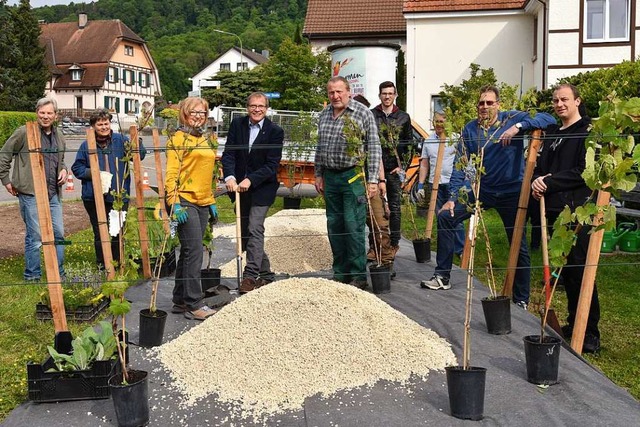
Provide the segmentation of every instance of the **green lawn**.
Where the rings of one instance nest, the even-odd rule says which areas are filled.
[[[43,285],[22,284],[23,257],[16,257],[11,259],[0,260],[0,360],[0,423],[14,407],[27,400],[26,365],[27,361],[41,361],[46,353],[46,346],[53,344],[53,326],[51,322],[40,322],[35,319],[35,305],[39,300],[39,294],[47,288]],[[619,385],[628,389],[635,397],[640,399],[640,311],[637,307],[640,300],[640,286],[637,273],[640,255],[620,255],[602,257],[597,279],[602,311],[601,329],[602,335],[602,349],[599,355],[585,357]],[[508,246],[500,220],[493,211],[489,211],[485,218],[494,250],[495,269],[499,286],[502,282],[508,256]],[[87,230],[70,236],[72,244],[66,248],[66,262],[94,261],[91,230]],[[532,254],[533,275],[532,280],[532,295],[540,295],[541,265],[540,250]],[[231,205],[225,196],[218,200],[221,221],[231,223],[235,218]],[[559,292],[554,305],[561,321],[566,315],[566,301],[563,292]],[[406,210],[403,219],[403,234],[411,240],[413,233]],[[477,251],[477,265],[485,265],[487,257],[481,242]],[[302,207],[323,207],[322,199],[311,200],[305,199]],[[85,328],[86,324],[69,323],[69,327],[74,335]],[[270,213],[274,213],[282,208],[282,199],[278,198]],[[419,230],[424,231],[425,218],[416,218]],[[484,268],[480,268],[477,276],[486,284]]]

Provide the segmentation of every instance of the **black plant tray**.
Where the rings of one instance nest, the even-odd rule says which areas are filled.
[[[67,319],[72,321],[81,322],[90,322],[94,320],[100,312],[101,312],[110,304],[110,299],[105,297],[95,306],[81,306],[74,310],[65,309]],[[53,320],[53,315],[51,309],[46,305],[39,303],[36,306],[36,319],[42,321]]]
[[[105,399],[110,397],[110,392],[108,381],[110,377],[120,372],[118,360],[104,361],[95,361],[90,370],[62,372],[46,372],[47,370],[55,367],[52,357],[48,357],[42,364],[32,363],[27,363],[28,396],[30,401],[39,402],[53,402],[95,399]]]

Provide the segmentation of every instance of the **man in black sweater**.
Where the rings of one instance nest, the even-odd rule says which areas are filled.
[[[574,85],[562,84],[553,89],[553,107],[562,122],[561,126],[553,125],[547,128],[546,135],[534,172],[532,184],[532,195],[537,200],[545,196],[548,224],[552,224],[566,205],[573,211],[593,195],[585,183],[581,175],[585,168],[585,159],[586,153],[585,140],[589,132],[590,122],[589,117],[582,117],[579,108],[581,101],[578,90]],[[576,242],[569,254],[561,274],[568,299],[568,325],[563,327],[563,333],[568,339],[572,334],[581,287],[589,241],[589,231],[591,227],[583,226],[578,233]],[[597,289],[594,287],[583,346],[583,353],[594,353],[600,349],[600,335],[598,327],[600,312]]]

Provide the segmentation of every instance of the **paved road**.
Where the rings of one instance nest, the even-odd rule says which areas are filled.
[[[147,151],[147,156],[142,162],[143,172],[147,172],[149,176],[149,182],[152,187],[157,186],[155,159],[153,151],[153,142],[151,136],[143,136],[143,143]],[[65,162],[70,169],[75,159],[78,148],[84,139],[73,136],[73,137],[67,136],[67,150],[65,156]],[[74,177],[74,189],[70,191],[66,189],[66,184],[63,188],[63,199],[79,199],[81,196],[81,186],[80,181]],[[4,203],[17,202],[17,198],[9,194],[3,187],[0,191],[0,203]],[[162,166],[164,172],[166,165],[166,157],[163,151],[161,156]],[[145,196],[152,196],[156,194],[153,190],[145,190]],[[161,147],[165,147],[166,137],[161,136]],[[131,192],[135,197],[135,185],[132,185]]]

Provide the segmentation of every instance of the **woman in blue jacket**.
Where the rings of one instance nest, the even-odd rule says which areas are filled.
[[[107,109],[101,109],[90,116],[90,123],[95,133],[100,171],[108,172],[112,174],[111,184],[109,190],[103,194],[106,216],[112,210],[114,201],[113,191],[121,190],[124,195],[124,205],[121,211],[126,211],[128,207],[131,179],[130,167],[131,145],[128,138],[121,134],[112,132],[110,127],[112,116]],[[89,216],[94,236],[94,244],[97,262],[100,265],[104,266],[104,259],[99,232],[99,227],[90,168],[88,147],[86,139],[81,145],[77,153],[72,169],[73,174],[81,180],[82,186],[81,196],[85,208]],[[111,245],[112,257],[115,262],[120,262],[119,235],[111,237]],[[140,158],[144,159],[146,151],[140,140],[139,147]]]

